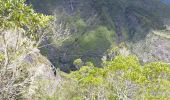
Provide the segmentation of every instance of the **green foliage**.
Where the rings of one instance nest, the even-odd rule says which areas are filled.
[[[80,59],[76,59],[73,63],[74,65],[78,65],[78,66],[82,65],[83,61]]]
[[[69,99],[73,99],[83,100],[89,98],[87,99],[94,100],[98,100],[98,98],[107,99],[107,100],[132,99],[138,100],[139,99],[143,99],[147,100],[154,99],[162,100],[166,99],[170,99],[169,95],[170,91],[169,86],[170,88],[170,67],[168,64],[159,62],[146,64],[147,65],[142,66],[139,62],[138,58],[135,56],[129,55],[131,56],[118,56],[114,59],[113,60],[104,62],[103,67],[104,68],[98,68],[93,66],[93,64],[89,62],[84,66],[81,67],[80,70],[69,73],[71,74],[69,74],[64,75],[68,78],[64,81],[69,82],[65,84],[67,87],[63,86],[62,88],[68,89],[69,90],[71,88],[76,90],[68,91],[63,94],[71,94]],[[68,83],[70,83],[72,82],[75,84],[69,84],[69,86],[68,87]],[[77,61],[81,61],[79,58]],[[64,99],[63,97],[60,98]]]
[[[76,21],[76,26],[78,30],[78,33],[82,33],[85,32],[85,27],[86,29],[87,25],[84,21],[83,19],[80,19]]]
[[[139,61],[136,56],[126,56],[128,57],[122,56],[118,56],[112,61],[105,62],[107,67],[105,68],[107,69],[109,73],[116,74],[113,76],[117,77],[118,76],[128,80],[128,79],[132,81],[140,83],[141,82],[145,82],[146,80],[146,79],[142,74],[142,67],[139,62]],[[118,73],[120,74],[117,74]]]
[[[2,31],[6,30],[15,29],[21,29],[25,30],[25,35],[26,35],[35,40],[38,40],[36,39],[40,38],[41,34],[40,30],[47,27],[49,23],[50,20],[52,20],[52,16],[45,16],[45,15],[34,12],[34,9],[33,11],[32,6],[29,6],[25,4],[25,0],[0,0],[0,22],[1,20],[0,26]]]
[[[82,66],[82,67],[79,71],[73,72],[68,76],[72,78],[73,78],[77,81],[82,85],[84,86],[89,85],[99,85],[103,83],[104,82],[103,79],[104,73],[102,69],[96,68],[93,66]]]
[[[1,52],[0,54],[0,61],[1,63],[4,59],[4,56]]]
[[[140,65],[138,60],[137,57],[133,56],[123,57],[125,56],[120,56],[116,57],[113,61],[107,63],[109,64],[107,65],[112,65],[108,67],[110,68],[109,69],[114,71],[117,70],[121,70],[125,71],[130,70],[140,71],[141,69],[140,70]]]
[[[147,99],[170,99],[169,92],[170,94],[170,88],[169,90],[170,84],[170,66],[168,64],[159,62],[154,62],[156,63],[150,63],[145,65],[143,69],[143,73],[146,78],[147,78],[148,82],[146,85],[147,89],[147,94],[145,95],[149,98]]]
[[[170,66],[167,64],[159,62],[146,64],[147,65],[142,66],[136,56],[124,56],[120,55],[109,61],[103,62],[103,68],[98,68],[93,65],[94,64],[89,62],[85,63],[80,59],[75,60],[73,64],[77,67],[78,70],[65,75],[64,73],[62,81],[58,86],[55,94],[51,96],[47,96],[46,99],[53,100],[81,100],[85,99],[94,100],[98,99],[103,100],[111,100],[115,99],[116,100],[121,99],[125,100],[130,99],[159,99],[161,100],[166,99],[170,99]],[[0,0],[0,22],[1,31],[15,29],[19,30],[23,30],[24,36],[27,36],[32,39],[37,41],[41,37],[42,33],[45,29],[49,27],[49,22],[53,19],[52,16],[47,16],[34,12],[31,6],[26,5],[25,2],[27,0]],[[86,50],[92,50],[96,52],[98,50],[97,54],[101,54],[112,45],[114,44],[115,40],[115,31],[110,30],[106,27],[102,26],[95,26],[98,27],[91,31],[86,32],[87,26],[88,28],[86,21],[82,19],[78,15],[78,17],[68,19],[68,23],[72,26],[73,32],[80,33],[76,41],[79,47],[74,48],[73,52],[80,52],[80,55],[92,55]],[[127,0],[94,0],[95,4],[95,8],[99,11],[99,14],[103,14],[104,17],[106,17],[107,21],[111,26],[111,28],[115,28],[114,22],[117,15],[124,15],[123,11],[129,10],[134,14],[135,18],[140,19],[142,27],[153,27],[153,28],[161,26],[161,22],[157,16],[155,16],[155,12],[151,13],[147,13],[148,11],[147,9],[141,10],[142,7],[138,7],[130,1],[128,4]],[[18,78],[15,83],[23,82],[29,75],[27,70],[24,70],[28,63],[22,63],[20,69],[22,73],[18,74]],[[114,48],[109,51],[109,53],[115,52],[119,54],[119,48]],[[17,51],[16,52],[17,57],[22,56],[23,52]],[[0,53],[0,62],[4,61],[4,55]],[[9,80],[13,73],[12,71],[6,75]],[[44,82],[40,82],[42,85],[51,83],[46,81]],[[41,94],[37,95],[40,99],[43,94],[41,90]],[[37,62],[40,64],[45,61],[42,60]],[[3,74],[3,81],[7,78]],[[21,48],[24,52],[25,47]],[[34,66],[30,64],[29,67]],[[109,11],[110,8],[113,11]],[[37,60],[41,60],[38,57]],[[11,60],[10,63],[14,63]],[[8,82],[4,83],[8,85]]]
[[[47,63],[49,63],[45,60],[41,62],[41,60],[44,58],[39,54],[39,50],[35,48],[35,44],[40,44],[36,42],[40,40],[41,40],[42,36],[45,36],[50,25],[50,21],[54,18],[52,16],[48,16],[38,13],[34,12],[32,6],[29,6],[25,4],[25,0],[0,0],[0,50],[0,86],[0,99],[4,100],[9,99],[21,100],[27,98],[30,92],[28,89],[30,88],[32,83],[31,82],[35,81],[35,76],[33,81],[32,79],[31,81],[31,76],[33,79],[33,75],[38,74],[35,70],[36,70],[37,66],[41,66],[44,62],[44,66],[48,66]],[[33,70],[29,69],[33,68]]]
[[[84,65],[84,62],[80,59],[76,59],[73,63],[76,68],[79,69],[80,69],[80,67]]]
[[[145,71],[143,71],[145,76],[149,79],[151,80],[160,79],[158,78],[163,79],[168,79],[169,81],[170,77],[170,69],[168,64],[159,62],[155,62],[157,63],[150,63],[145,65],[143,70]]]
[[[104,48],[106,49],[110,47],[110,45],[114,43],[115,35],[114,31],[111,31],[106,28],[106,27],[101,26],[99,27],[95,30],[84,34],[82,38],[80,40],[80,44],[83,49],[98,50],[100,48]]]

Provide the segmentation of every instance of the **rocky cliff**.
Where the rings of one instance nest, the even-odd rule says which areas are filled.
[[[55,71],[57,71],[52,66],[51,62],[49,62],[47,58],[41,55],[39,50],[33,46],[35,42],[34,42],[29,39],[21,34],[23,32],[16,31],[18,32],[12,31],[4,31],[6,32],[1,32],[0,37],[0,54],[6,55],[4,57],[2,56],[0,60],[0,99],[3,100],[15,100],[16,98],[25,99],[23,98],[30,100],[38,98],[36,94],[41,91],[46,92],[46,94],[51,94],[54,90],[55,92],[55,87],[58,83],[60,80],[59,76],[57,75]],[[40,86],[44,86],[42,91]],[[49,84],[53,84],[51,88]]]

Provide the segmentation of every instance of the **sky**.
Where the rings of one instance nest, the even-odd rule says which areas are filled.
[[[163,0],[165,3],[170,4],[170,0]]]

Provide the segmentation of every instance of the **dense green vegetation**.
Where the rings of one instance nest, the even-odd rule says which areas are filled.
[[[0,3],[0,7],[1,7],[0,11],[1,17],[0,16],[1,25],[0,23],[1,29],[2,31],[7,30],[18,28],[19,29],[17,30],[22,29],[25,31],[25,35],[26,35],[31,38],[35,40],[39,39],[40,38],[42,34],[40,34],[42,29],[47,27],[49,20],[53,17],[42,15],[44,14],[35,13],[31,6],[27,6],[25,3],[25,0],[11,0],[7,1],[1,0]]]
[[[118,56],[113,60],[109,61],[103,63],[103,68],[99,68],[95,67],[92,63],[88,62],[84,64],[83,63],[80,59],[76,60],[76,64],[79,66],[83,64],[83,66],[81,66],[80,70],[72,72],[69,74],[61,74],[64,78],[63,82],[60,82],[61,86],[57,88],[56,93],[55,92],[53,96],[44,96],[47,98],[51,100],[58,100],[62,99],[63,100],[67,99],[76,100],[87,100],[85,99],[94,100],[99,100],[103,99],[110,100],[121,100],[119,99],[125,100],[130,99],[134,100],[139,99],[148,100],[152,99],[153,100],[159,99],[157,100],[163,100],[170,99],[169,95],[170,91],[169,89],[170,85],[170,67],[168,64],[159,62],[155,62],[146,64],[144,66],[140,65],[139,61],[138,61],[137,57],[131,55],[129,56],[120,56],[122,55]]]
[[[79,100],[157,100],[170,100],[170,65],[161,61],[157,62],[149,62],[145,63],[141,61],[131,52],[127,41],[137,42],[132,39],[143,39],[149,30],[164,30],[165,28],[164,19],[169,17],[168,11],[163,12],[163,8],[170,9],[167,5],[165,5],[159,0],[130,0],[90,0],[85,3],[81,0],[77,4],[77,10],[72,0],[70,7],[72,15],[67,14],[67,12],[62,12],[61,15],[47,15],[35,12],[32,6],[25,4],[26,0],[0,0],[0,80],[0,99],[3,100]],[[37,11],[45,13],[52,14],[55,7],[54,0],[44,1],[35,0],[31,2],[39,8]],[[65,1],[56,0],[58,6]],[[87,7],[82,7],[81,4],[89,5]],[[48,2],[48,6],[43,6],[47,2]],[[42,12],[42,8],[46,8],[46,10]],[[89,12],[91,8],[93,13]],[[58,17],[57,21],[55,17]]]
[[[159,0],[117,0],[90,0],[86,1],[82,0],[69,0],[65,1],[61,0],[51,0],[47,1],[33,0],[28,0],[28,2],[32,4],[36,11],[56,16],[58,23],[63,25],[63,27],[67,27],[70,31],[69,39],[63,42],[59,48],[58,44],[58,40],[56,43],[57,38],[54,38],[51,40],[56,42],[50,47],[46,48],[42,48],[42,54],[48,57],[53,64],[58,67],[62,66],[61,70],[68,72],[75,69],[73,65],[74,59],[80,58],[84,61],[92,61],[95,66],[101,66],[101,62],[100,58],[105,52],[108,49],[114,44],[118,44],[125,41],[136,42],[145,38],[151,30],[162,30],[166,28],[164,24],[164,18],[170,18],[169,12],[170,6],[166,5]],[[55,54],[51,49],[51,48],[58,52]],[[53,53],[56,55],[52,57]],[[88,37],[88,42],[86,41]],[[100,36],[97,34],[100,33]]]
[[[30,81],[31,76],[30,75],[35,72],[30,72],[29,69],[35,67],[39,63],[44,60],[45,62],[44,58],[39,55],[36,48],[38,47],[40,43],[38,42],[42,40],[42,38],[46,32],[47,27],[48,28],[49,24],[53,17],[51,16],[46,16],[42,14],[36,13],[31,6],[27,6],[25,3],[25,0],[0,0],[0,22],[1,20],[0,27],[0,99],[3,100],[14,100],[24,98],[25,93],[27,93],[27,89],[28,89],[31,82],[31,79]],[[30,57],[30,61],[28,58],[26,61],[26,57]],[[38,60],[31,60],[32,58],[37,59]],[[37,54],[34,53],[37,52]]]

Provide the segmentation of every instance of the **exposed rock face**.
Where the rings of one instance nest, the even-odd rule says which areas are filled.
[[[33,53],[28,55],[33,59],[33,62],[28,63],[32,66],[29,66],[28,70],[30,78],[29,76],[29,79],[30,83],[28,84],[31,84],[27,87],[28,91],[25,95],[28,100],[33,99],[34,99],[36,94],[38,93],[36,92],[44,93],[44,92],[49,95],[53,95],[53,93],[57,90],[55,90],[60,80],[60,78],[57,74],[55,77],[54,71],[51,66],[52,66],[50,62],[44,57],[39,53]],[[25,62],[24,60],[23,62]]]
[[[24,98],[30,100],[37,98],[37,93],[44,91],[47,93],[45,94],[50,94],[52,95],[55,90],[55,88],[60,80],[60,78],[57,74],[55,77],[54,70],[50,62],[43,56],[41,55],[39,50],[33,46],[35,42],[33,42],[27,38],[22,36],[23,35],[19,32],[11,31],[5,31],[7,32],[2,32],[2,34],[0,34],[0,46],[2,50],[1,50],[0,54],[5,56],[0,61],[0,99],[3,100],[14,100]]]
[[[133,44],[132,44],[131,48],[133,53],[137,55],[141,60],[141,61],[145,63],[147,62],[160,61],[168,63],[170,63],[170,39],[164,37],[158,34],[154,33],[155,32],[160,32],[158,31],[152,31],[154,32],[150,32],[150,34],[148,34],[145,40],[141,40]]]

